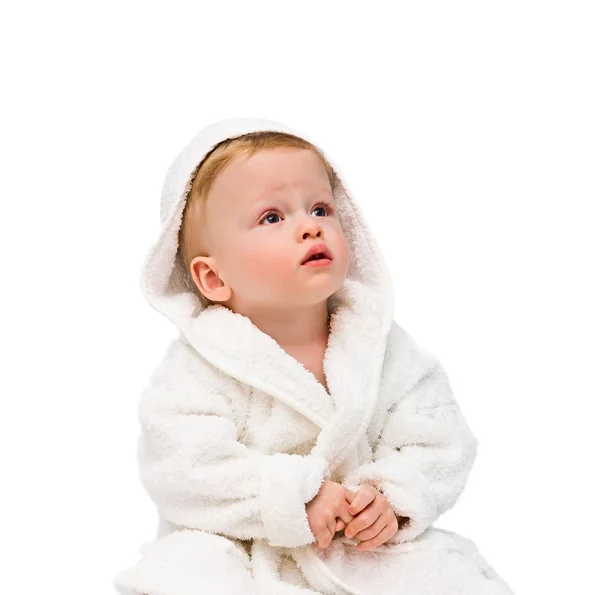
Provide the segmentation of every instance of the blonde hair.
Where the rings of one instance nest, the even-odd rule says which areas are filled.
[[[320,158],[326,170],[334,196],[340,184],[338,177],[320,149],[308,141],[291,134],[275,131],[258,131],[222,141],[209,152],[198,165],[192,175],[191,185],[184,210],[178,237],[179,243],[177,255],[186,273],[185,281],[188,287],[198,295],[205,306],[215,303],[210,300],[199,291],[191,276],[190,268],[192,260],[197,256],[206,255],[205,232],[205,211],[206,199],[212,184],[220,172],[232,161],[239,156],[250,157],[261,150],[283,147],[311,150]]]

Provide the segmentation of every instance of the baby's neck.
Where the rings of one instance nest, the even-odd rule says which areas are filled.
[[[324,302],[298,312],[281,314],[270,312],[264,315],[259,314],[247,315],[258,328],[270,336],[287,351],[294,352],[301,352],[318,350],[327,344],[329,335],[330,315],[327,302]]]

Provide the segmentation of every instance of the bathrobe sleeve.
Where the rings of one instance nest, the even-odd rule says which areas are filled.
[[[155,370],[143,393],[139,408],[141,431],[138,442],[138,457],[140,476],[143,486],[154,502],[161,517],[182,527],[198,529],[242,539],[266,539],[271,546],[294,547],[309,544],[315,540],[309,525],[305,505],[317,494],[324,479],[329,477],[327,460],[313,455],[264,454],[238,442],[231,395],[225,393],[230,384],[216,382],[213,374],[206,375],[198,362],[198,356],[189,346],[174,342],[164,359]]]
[[[343,484],[354,492],[363,484],[373,485],[386,496],[399,521],[399,530],[385,543],[399,543],[411,540],[423,533],[441,514],[452,507],[463,490],[475,459],[478,442],[472,433],[452,393],[447,376],[442,366],[435,359],[433,364],[422,372],[414,383],[399,395],[385,415],[380,435],[374,450],[374,461],[356,468],[343,480]]]

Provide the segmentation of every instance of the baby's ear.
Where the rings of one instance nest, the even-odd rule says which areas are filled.
[[[223,302],[229,300],[232,294],[230,287],[218,276],[218,266],[214,258],[198,256],[194,258],[190,264],[190,273],[193,281],[196,285],[201,293],[208,299],[215,302]]]

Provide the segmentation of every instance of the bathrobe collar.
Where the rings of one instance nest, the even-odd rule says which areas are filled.
[[[144,262],[140,281],[143,294],[152,307],[171,320],[180,329],[180,337],[213,365],[232,378],[266,392],[294,409],[322,428],[312,453],[327,458],[331,473],[343,461],[365,431],[375,408],[388,335],[393,319],[393,288],[390,275],[379,248],[367,225],[358,205],[351,196],[346,181],[336,164],[315,140],[300,132],[277,122],[252,118],[232,118],[211,124],[199,132],[170,165],[163,185],[161,201],[161,231]],[[281,348],[277,342],[253,324],[249,318],[220,305],[209,305],[188,286],[182,263],[177,257],[178,233],[186,200],[197,165],[215,145],[226,139],[261,130],[274,130],[296,135],[319,147],[341,181],[334,195],[339,219],[349,247],[349,271],[343,286],[329,298],[330,331],[324,362],[329,394],[310,371]]]

